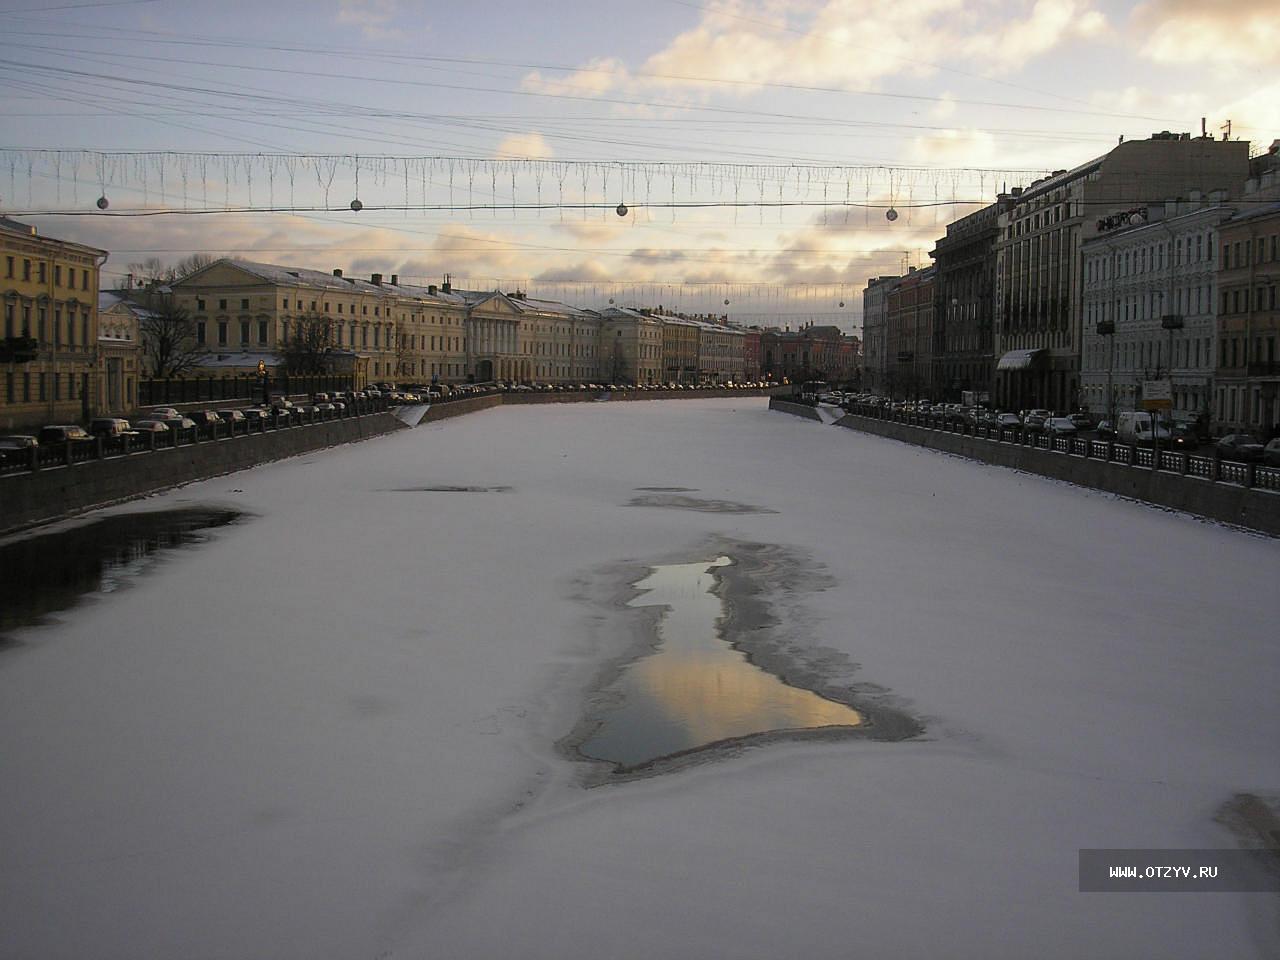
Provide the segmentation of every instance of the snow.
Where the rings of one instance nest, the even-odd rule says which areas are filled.
[[[1279,794],[1274,596],[1280,563],[1275,541],[1100,494],[767,410],[765,400],[747,398],[502,407],[185,487],[116,511],[212,502],[239,506],[255,515],[153,565],[134,583],[16,636],[23,644],[0,651],[0,957],[714,957],[847,956],[997,958],[1276,956],[1274,895],[1078,894],[1077,851],[1083,847],[1235,847],[1213,816],[1235,793]],[[775,743],[651,778],[584,789],[583,770],[554,747],[579,720],[592,678],[623,641],[600,633],[592,592],[604,569],[703,558],[709,538],[780,544],[823,564],[836,585],[805,597],[812,643],[840,651],[926,723],[925,735],[909,742]],[[626,506],[638,486],[694,487],[689,496],[757,505],[777,513],[722,513]],[[509,492],[408,492],[425,484],[514,488]]]

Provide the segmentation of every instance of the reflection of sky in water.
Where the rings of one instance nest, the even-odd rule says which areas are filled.
[[[579,748],[586,756],[631,766],[717,741],[770,731],[860,724],[862,718],[850,708],[786,684],[748,662],[745,657],[718,636],[715,623],[723,614],[721,600],[710,592],[714,582],[710,569],[732,563],[726,556],[713,562],[659,566],[635,586],[646,592],[632,602],[632,606],[667,605],[658,627],[660,644],[656,652],[626,667],[612,691],[621,695],[621,704],[607,712],[597,733]]]

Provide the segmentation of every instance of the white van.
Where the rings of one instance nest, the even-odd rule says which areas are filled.
[[[1118,414],[1116,429],[1116,440],[1121,443],[1152,446],[1153,414],[1149,412],[1133,411],[1125,411]],[[1168,421],[1157,419],[1154,428],[1157,442],[1163,446],[1167,446],[1171,437]]]

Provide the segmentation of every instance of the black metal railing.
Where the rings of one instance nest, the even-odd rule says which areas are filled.
[[[1226,460],[1218,456],[1206,456],[1116,442],[1057,436],[1041,430],[974,424],[954,415],[897,411],[876,405],[854,404],[848,410],[853,415],[925,429],[960,434],[1003,444],[1016,444],[1056,454],[1099,460],[1119,466],[1146,469],[1246,487],[1280,492],[1280,468],[1257,463]]]

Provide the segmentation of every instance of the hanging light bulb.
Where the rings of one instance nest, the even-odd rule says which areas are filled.
[[[838,305],[841,309],[845,307],[845,303],[842,299],[841,301],[839,301]]]
[[[96,202],[96,206],[101,210],[106,210],[109,205],[109,201],[105,195],[100,196]]]
[[[362,210],[363,206],[362,202],[358,198],[352,200],[350,204],[350,209],[354,212],[358,212]]]
[[[629,211],[625,203],[620,203],[616,208],[616,212],[619,217],[626,217]]]
[[[886,212],[885,216],[888,221],[891,222],[895,221],[899,216],[896,210],[891,206]]]
[[[726,307],[730,304],[730,300],[726,298],[723,302]]]

